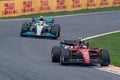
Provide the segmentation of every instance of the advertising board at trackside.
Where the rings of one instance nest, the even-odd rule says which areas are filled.
[[[53,12],[66,11],[71,11],[84,9],[88,9],[101,8],[105,7],[120,6],[120,0],[0,0],[0,7],[1,5],[0,13],[0,17],[5,17],[14,16],[25,15],[37,13]]]

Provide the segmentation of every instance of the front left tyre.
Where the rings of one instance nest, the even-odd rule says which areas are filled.
[[[25,22],[23,25],[22,23],[21,33],[20,31],[20,36],[25,37],[27,36],[22,34],[26,32],[29,30],[29,29],[27,24]]]

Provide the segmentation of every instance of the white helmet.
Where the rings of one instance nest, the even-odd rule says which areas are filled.
[[[83,48],[86,49],[88,47],[85,45],[83,45]]]

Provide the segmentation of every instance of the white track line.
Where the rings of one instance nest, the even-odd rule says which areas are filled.
[[[98,37],[110,34],[120,32],[120,30],[116,30],[118,31],[114,31],[101,34],[89,37],[84,38],[83,40],[88,40],[89,39]]]
[[[117,11],[105,11],[103,12],[98,12],[90,13],[76,14],[69,15],[55,16],[49,16],[52,17],[69,17],[82,15],[86,15],[99,14],[104,13],[115,12]],[[111,34],[114,33],[120,32],[120,30],[116,30],[118,31],[114,31],[101,34],[89,37],[83,39],[86,40],[98,37],[105,35]],[[10,21],[15,20],[27,20],[32,18],[23,18],[21,19],[7,19],[3,20],[5,19],[0,19],[0,21],[9,21],[12,20]],[[96,69],[101,70],[107,72],[109,72],[115,74],[120,75],[120,73],[113,72],[108,70],[105,70],[101,68],[99,68],[93,67]],[[120,11],[120,10],[116,10],[119,11]]]
[[[49,17],[54,18],[57,17],[55,18],[60,17],[70,17],[74,16],[87,15],[92,15],[97,14],[108,13],[113,12],[120,11],[120,10],[115,10],[117,11],[109,11],[97,12],[86,13],[76,14],[65,15],[55,16],[49,16]],[[0,19],[0,21],[7,21],[20,20],[28,20],[32,18],[21,18],[19,19]]]
[[[84,40],[86,40],[98,37],[110,34],[115,33],[116,33],[120,32],[120,30],[116,30],[118,31],[114,31],[101,34],[89,37],[84,38]],[[103,71],[115,74],[120,75],[120,72],[116,72],[108,70],[102,68],[98,68],[94,67],[93,68]]]
[[[120,75],[120,72],[114,72],[109,70],[105,70],[101,68],[99,68],[93,67],[96,69],[107,72],[114,74]]]

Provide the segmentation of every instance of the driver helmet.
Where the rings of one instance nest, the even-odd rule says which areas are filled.
[[[40,16],[40,21],[44,21],[44,17],[42,16]]]
[[[43,26],[44,24],[44,22],[42,21],[40,21],[39,25]]]
[[[80,42],[82,41],[82,37],[78,37],[77,39],[79,43]]]
[[[88,47],[85,45],[84,44],[82,48],[85,49]]]

